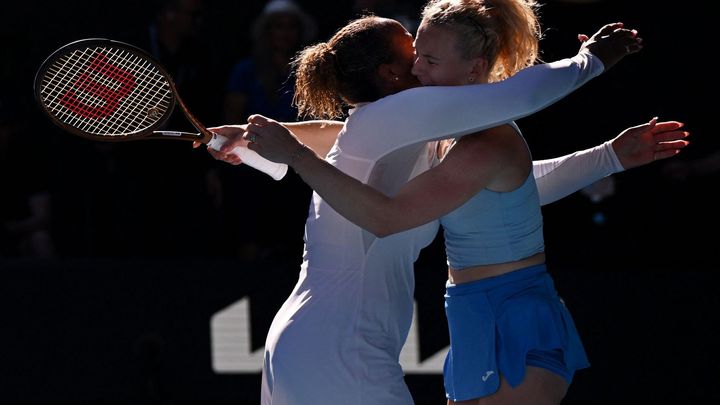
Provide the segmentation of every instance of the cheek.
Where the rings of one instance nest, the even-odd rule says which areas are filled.
[[[427,74],[422,76],[418,79],[420,80],[422,85],[425,86],[432,86],[437,85],[435,78],[431,75]]]
[[[437,85],[451,86],[463,84],[465,76],[456,70],[451,70],[446,69],[436,72],[434,78]]]
[[[436,69],[428,69],[425,80],[429,82],[428,85],[448,85],[449,80],[447,71],[440,69],[434,68]]]

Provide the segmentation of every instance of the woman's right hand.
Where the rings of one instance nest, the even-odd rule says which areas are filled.
[[[602,61],[606,71],[627,55],[640,51],[643,47],[642,38],[638,37],[637,30],[624,28],[623,23],[618,22],[603,26],[600,30],[590,37],[584,34],[579,34],[578,38],[581,43],[580,50],[587,49]]]

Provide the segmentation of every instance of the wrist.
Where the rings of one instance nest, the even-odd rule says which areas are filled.
[[[623,162],[623,155],[616,150],[615,139],[604,142],[600,146],[606,154],[611,164],[610,163],[611,168],[614,173],[618,173],[627,170],[629,163],[627,162]]]
[[[299,164],[303,161],[305,156],[309,150],[303,143],[300,143],[296,149],[291,155],[288,162],[288,165],[294,168],[295,166]]]

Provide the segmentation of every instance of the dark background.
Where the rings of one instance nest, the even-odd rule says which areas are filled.
[[[53,197],[52,235],[57,251],[53,258],[39,258],[3,250],[0,261],[0,401],[43,400],[107,400],[123,403],[168,403],[182,400],[253,403],[259,399],[259,374],[215,374],[211,367],[209,324],[211,315],[244,297],[251,297],[253,346],[259,348],[274,313],[295,283],[302,247],[302,229],[310,192],[293,173],[279,183],[242,166],[244,184],[232,191],[241,203],[235,216],[217,212],[201,191],[200,173],[219,164],[183,142],[129,143],[110,148],[60,132],[36,109],[32,91],[35,70],[50,53],[67,42],[92,36],[129,40],[143,30],[153,13],[152,2],[130,1],[114,4],[86,1],[49,2],[25,1],[3,3],[1,26],[0,105],[17,134],[0,171],[0,199],[5,217],[21,216],[23,193],[46,189]],[[718,246],[717,171],[712,169],[719,142],[709,123],[715,113],[715,45],[707,2],[668,3],[642,1],[546,1],[540,13],[547,37],[542,42],[545,61],[572,55],[577,48],[576,33],[592,34],[604,23],[620,21],[639,30],[646,48],[559,102],[519,122],[537,160],[596,145],[653,117],[686,122],[692,144],[669,167],[668,160],[614,175],[615,194],[595,204],[580,192],[544,208],[548,263],[558,289],[574,315],[593,367],[578,372],[565,402],[720,401],[718,265],[713,253]],[[219,124],[224,80],[232,63],[250,52],[249,22],[261,11],[265,1],[208,1],[197,59],[207,81],[196,93],[189,90],[186,101],[205,125]],[[426,250],[416,266],[422,356],[430,356],[447,344],[442,299],[445,276],[441,238]],[[350,1],[299,1],[318,21],[322,41],[351,17]],[[409,375],[406,379],[418,403],[443,403],[441,375]],[[235,237],[227,228],[249,230],[242,238],[257,240],[267,253],[251,262],[231,249]],[[408,2],[418,11],[422,2]],[[682,177],[679,171],[694,168]]]

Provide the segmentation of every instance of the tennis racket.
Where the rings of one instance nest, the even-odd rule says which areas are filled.
[[[42,109],[56,125],[73,134],[89,139],[103,141],[125,141],[147,139],[174,139],[202,142],[217,151],[228,139],[209,131],[190,112],[180,97],[171,77],[165,68],[144,51],[132,45],[108,39],[93,38],[72,42],[58,49],[43,62],[36,75],[34,86],[35,97]],[[288,170],[287,165],[270,161],[251,150],[244,147],[236,147],[233,151],[244,163],[269,175],[276,180],[282,179]],[[196,133],[158,130],[170,117],[177,103],[187,119],[200,132]]]

